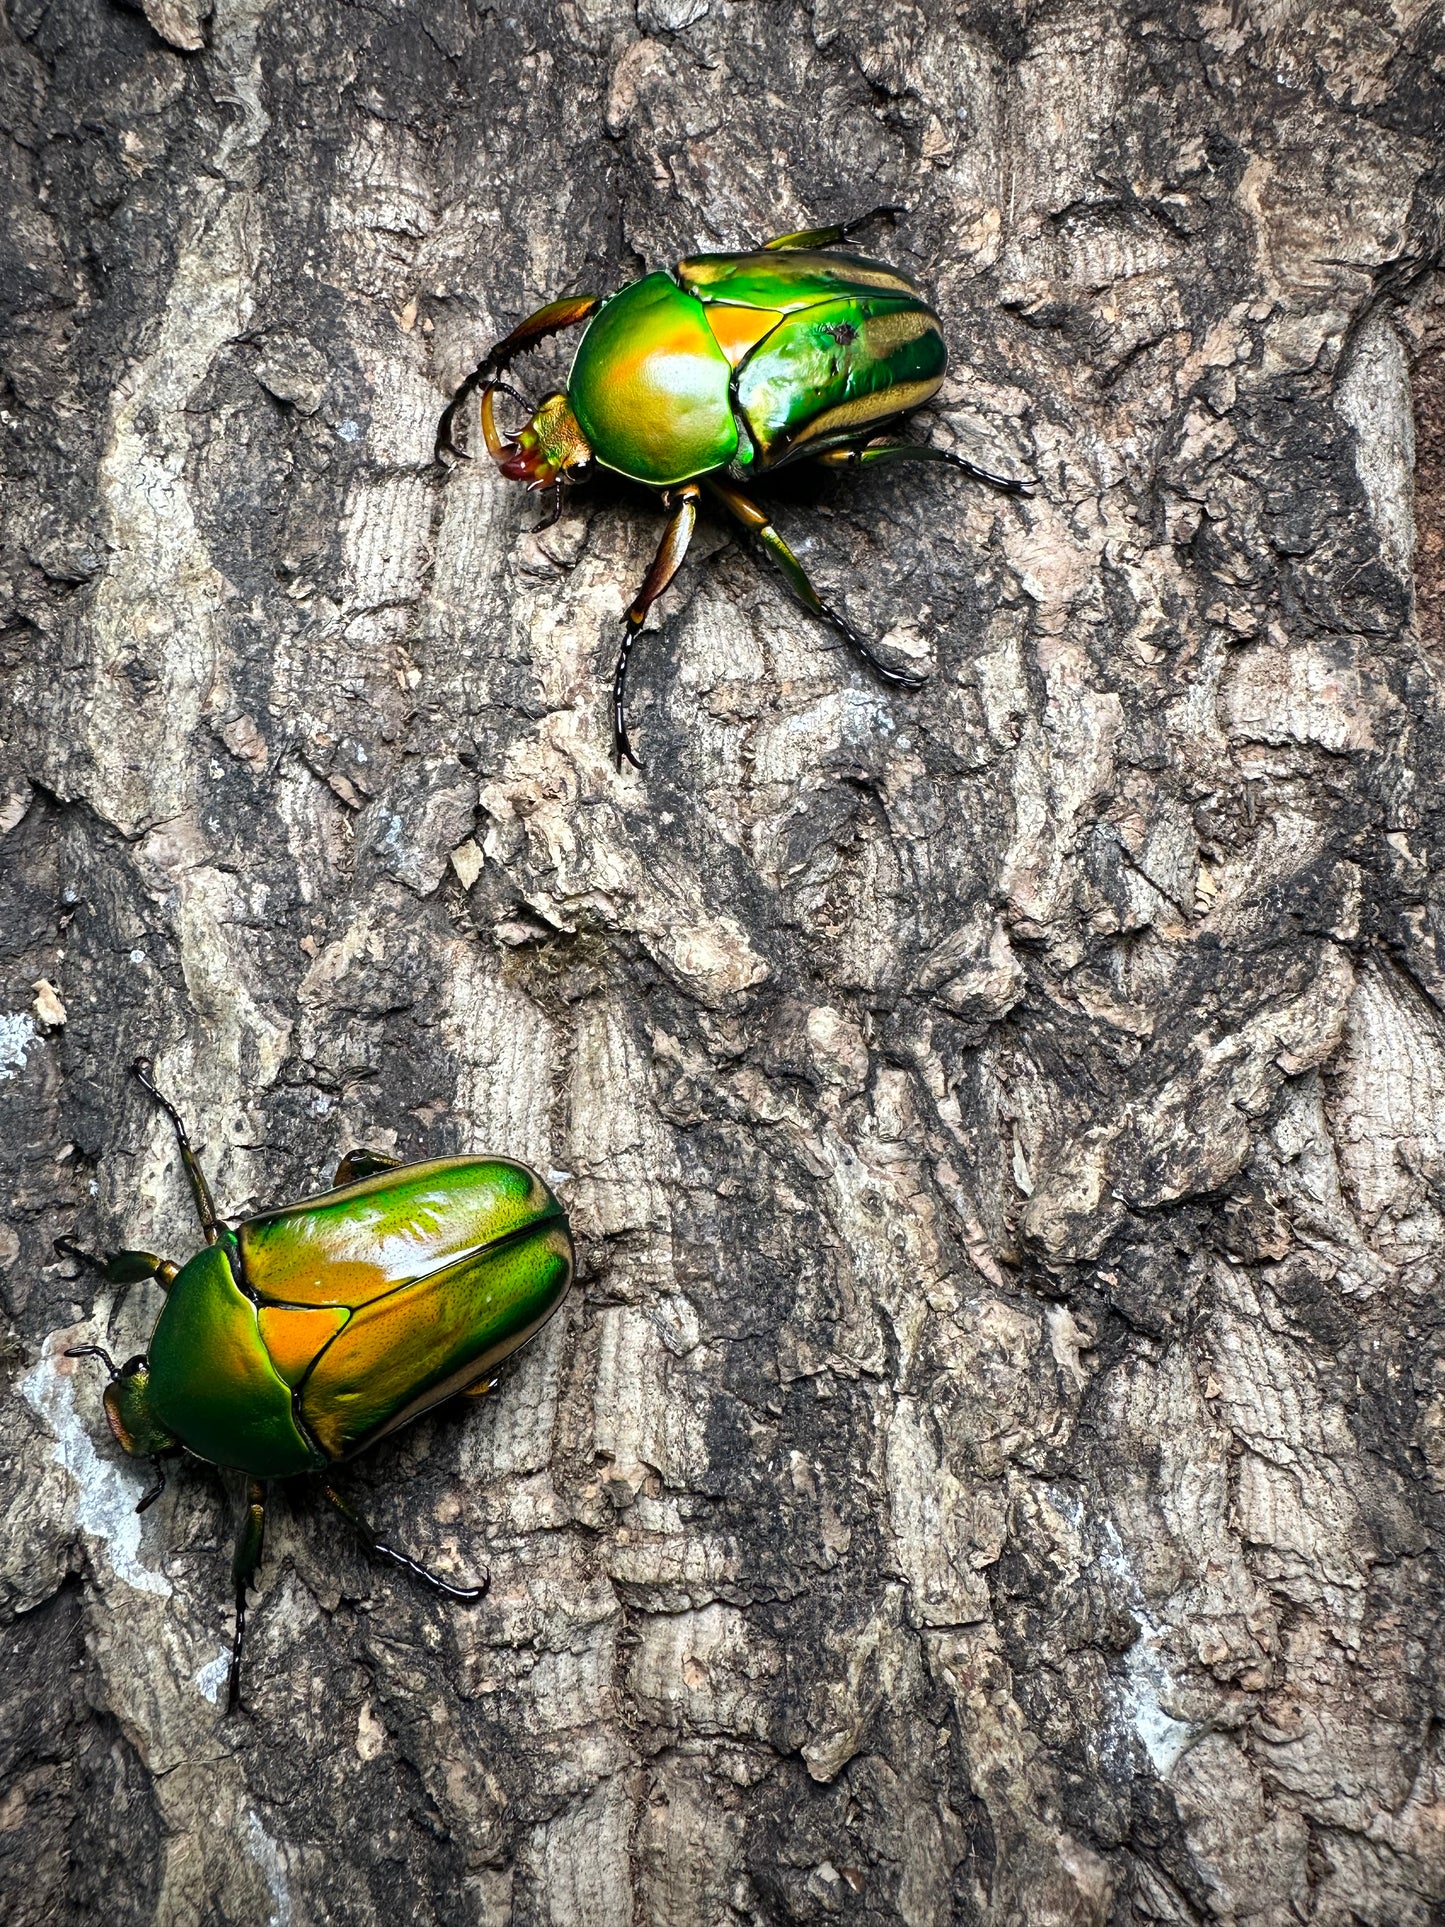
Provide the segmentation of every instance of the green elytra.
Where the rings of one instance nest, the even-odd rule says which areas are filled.
[[[550,1319],[572,1282],[573,1250],[565,1213],[546,1183],[525,1165],[499,1157],[439,1159],[408,1165],[362,1151],[343,1159],[332,1191],[228,1225],[221,1221],[179,1115],[155,1087],[143,1059],[134,1071],[173,1122],[207,1245],[182,1267],[144,1251],[120,1251],[98,1267],[115,1283],[155,1278],[167,1295],[147,1352],[117,1368],[100,1347],[75,1347],[69,1356],[100,1355],[112,1372],[104,1402],[112,1430],[126,1452],[153,1457],[161,1477],[136,1508],[144,1511],[164,1490],[163,1456],[179,1450],[249,1475],[249,1494],[233,1565],[237,1611],[228,1705],[237,1705],[246,1590],[262,1556],[266,1480],[330,1468],[454,1394],[489,1391],[493,1371]],[[380,1541],[329,1483],[322,1489],[372,1547],[454,1598],[479,1599],[487,1587],[454,1587]]]
[[[861,221],[779,237],[748,253],[697,255],[643,278],[603,301],[585,295],[547,304],[496,345],[453,397],[438,430],[437,455],[457,453],[451,432],[464,402],[480,389],[483,436],[504,477],[556,491],[551,521],[560,513],[560,486],[581,480],[596,465],[658,490],[671,515],[654,563],[628,612],[613,680],[613,756],[639,766],[626,730],[624,699],[629,650],[650,608],[682,564],[703,492],[758,537],[803,605],[830,625],[883,681],[916,688],[919,678],[883,663],[844,617],[820,599],[799,560],[746,490],[749,482],[804,459],[835,469],[902,460],[945,462],[1010,493],[1028,493],[1028,484],[988,472],[945,449],[878,437],[938,392],[948,363],[940,319],[912,278],[887,264],[853,253],[825,252],[870,219],[902,210],[880,207]],[[494,421],[496,393],[516,394],[500,378],[514,357],[554,332],[587,321],[564,389],[546,397],[515,436],[503,436]]]

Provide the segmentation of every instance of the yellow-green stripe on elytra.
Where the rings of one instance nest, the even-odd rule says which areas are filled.
[[[776,466],[821,437],[838,434],[845,427],[861,432],[927,400],[940,386],[946,366],[946,349],[936,316],[920,300],[850,295],[794,312],[769,334],[740,367],[736,382],[736,400],[764,466]]]
[[[938,380],[930,379],[916,383],[896,385],[882,392],[886,405],[880,413],[880,394],[875,392],[838,405],[816,417],[794,436],[789,446],[790,452],[809,446],[821,439],[839,437],[846,431],[859,431],[898,412],[918,407],[937,391]]]
[[[677,277],[682,287],[706,302],[719,301],[790,312],[847,294],[866,296],[879,292],[919,300],[918,284],[897,268],[839,249],[820,250],[756,251],[742,254],[697,256],[678,262]]]

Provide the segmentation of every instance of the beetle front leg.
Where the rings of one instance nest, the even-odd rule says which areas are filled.
[[[462,453],[453,442],[452,431],[457,415],[477,389],[502,374],[517,355],[552,335],[574,325],[590,316],[599,303],[599,297],[589,295],[568,298],[545,305],[513,329],[510,334],[492,348],[484,359],[456,390],[439,423],[434,450],[435,459],[439,462]]]
[[[135,1249],[121,1249],[104,1258],[96,1256],[62,1235],[54,1240],[55,1248],[59,1253],[96,1271],[109,1282],[126,1286],[152,1278],[167,1292],[180,1269],[175,1263],[147,1251]]]
[[[54,1241],[57,1252],[94,1270],[109,1282],[121,1286],[112,1302],[107,1322],[108,1329],[112,1331],[133,1283],[153,1278],[165,1292],[169,1290],[180,1269],[175,1263],[143,1250],[122,1249],[103,1259],[87,1251],[62,1235]],[[84,1351],[72,1350],[68,1355],[85,1355]]]
[[[216,1245],[219,1236],[220,1224],[207,1180],[192,1146],[183,1120],[176,1108],[153,1082],[151,1061],[141,1056],[132,1062],[132,1073],[164,1111],[171,1122],[191,1189],[198,1216],[208,1245]]]
[[[856,468],[881,463],[904,461],[941,462],[956,467],[974,479],[982,481],[1006,494],[1030,497],[1035,485],[1030,481],[1000,475],[971,462],[951,451],[923,443],[889,442],[832,449],[815,458],[819,466],[831,468]]]
[[[167,1482],[167,1475],[164,1461],[160,1454],[152,1454],[151,1461],[155,1477],[153,1485],[149,1487],[135,1507],[136,1514],[144,1513],[163,1495]]]
[[[664,504],[675,507],[649,573],[624,619],[626,626],[613,677],[613,758],[619,772],[624,758],[638,768],[642,768],[631,748],[625,721],[625,689],[629,653],[653,603],[671,582],[685,556],[695,523],[699,490],[695,484],[688,484],[664,496]]]
[[[548,531],[557,524],[561,517],[563,505],[563,483],[559,480],[551,485],[546,492],[548,497],[548,507],[543,519],[529,532],[534,536]]]
[[[481,1585],[473,1587],[462,1587],[431,1572],[417,1561],[380,1540],[365,1519],[329,1483],[323,1486],[324,1495],[336,1510],[348,1521],[370,1551],[393,1562],[430,1587],[453,1599],[466,1603],[474,1603],[484,1597],[490,1586],[490,1574],[485,1574]]]
[[[247,1499],[235,1548],[232,1571],[235,1594],[235,1628],[227,1698],[227,1717],[237,1712],[240,1705],[240,1672],[246,1620],[247,1592],[260,1565],[264,1542],[266,1497],[266,1487],[262,1481],[253,1479],[248,1482]]]
[[[739,522],[758,537],[802,604],[831,626],[848,644],[860,658],[882,681],[905,688],[921,688],[924,679],[913,673],[892,668],[880,660],[866,641],[841,614],[822,601],[811,583],[801,563],[762,510],[743,493],[708,477],[703,485]]]

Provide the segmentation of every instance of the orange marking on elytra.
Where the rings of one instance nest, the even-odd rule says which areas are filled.
[[[306,1373],[322,1349],[347,1321],[348,1313],[340,1307],[310,1309],[287,1306],[262,1306],[258,1314],[261,1337],[277,1374],[285,1383],[294,1387]]]

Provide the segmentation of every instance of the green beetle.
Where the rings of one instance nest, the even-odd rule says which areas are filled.
[[[447,1158],[408,1164],[358,1150],[343,1160],[331,1191],[227,1225],[217,1217],[209,1187],[177,1110],[156,1088],[144,1058],[132,1067],[174,1128],[207,1245],[183,1266],[135,1249],[96,1261],[64,1239],[61,1249],[92,1264],[120,1286],[154,1278],[168,1294],[147,1352],[118,1367],[101,1346],[73,1346],[68,1357],[99,1356],[111,1372],[103,1403],[113,1432],[126,1453],[153,1458],[159,1477],[135,1509],[144,1511],[164,1491],[164,1456],[181,1450],[249,1476],[248,1498],[233,1561],[236,1613],[227,1710],[237,1707],[247,1590],[261,1559],[268,1479],[325,1471],[453,1395],[490,1391],[493,1372],[554,1314],[573,1280],[574,1250],[564,1209],[542,1178],[523,1164],[500,1157]],[[488,1586],[455,1587],[380,1540],[328,1481],[322,1490],[372,1548],[452,1598],[478,1600]]]
[[[530,316],[495,347],[455,394],[437,430],[437,459],[460,453],[452,436],[459,410],[480,389],[482,434],[503,475],[555,493],[550,523],[560,512],[561,486],[583,480],[594,464],[659,491],[671,517],[649,574],[628,612],[613,681],[613,755],[639,766],[625,729],[624,698],[629,651],[646,615],[684,560],[702,491],[759,538],[804,606],[834,628],[867,665],[886,682],[917,688],[920,678],[884,664],[843,616],[820,600],[798,559],[745,489],[749,482],[804,459],[835,469],[902,460],[945,462],[1008,493],[1029,493],[1029,483],[989,472],[945,449],[878,437],[880,430],[933,397],[942,383],[948,357],[938,316],[910,277],[890,265],[849,252],[825,252],[869,220],[905,211],[885,206],[849,224],[785,235],[749,253],[696,255],[633,283],[604,301],[585,295],[551,303]],[[548,395],[535,410],[500,378],[516,355],[554,333],[587,320],[564,390]],[[523,405],[530,417],[514,435],[503,435],[496,422],[495,397],[502,391]]]

